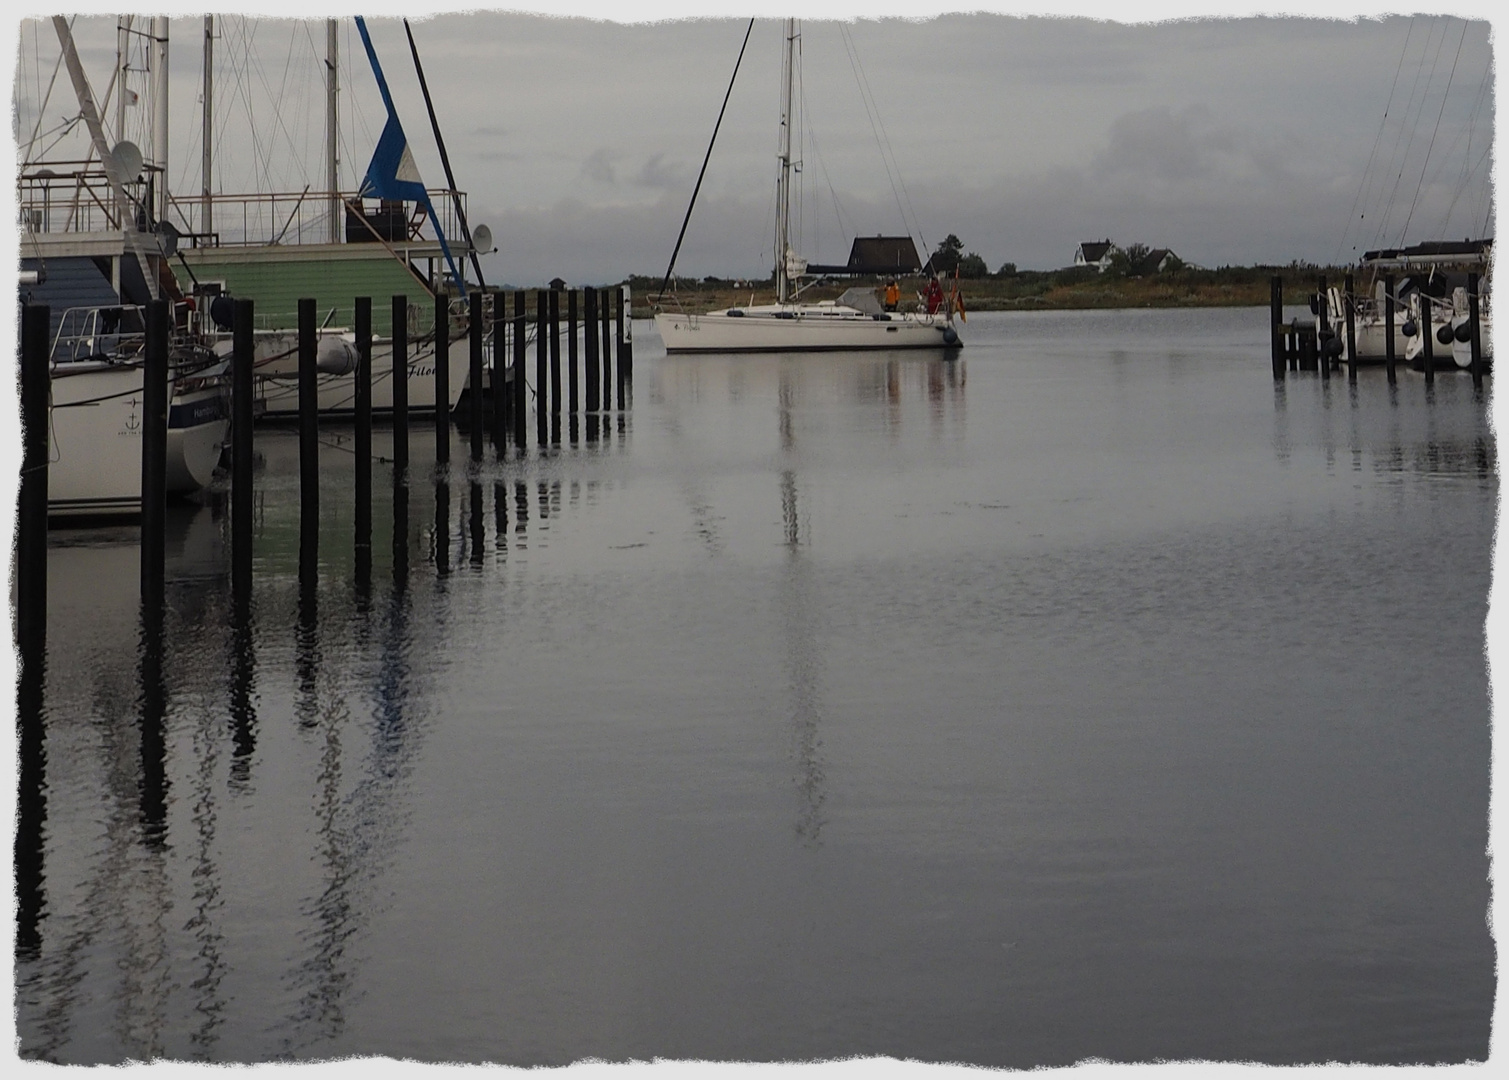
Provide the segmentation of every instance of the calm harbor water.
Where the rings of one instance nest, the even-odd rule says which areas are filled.
[[[231,1063],[373,1054],[432,1061],[559,1065],[583,1058],[786,1060],[873,1055],[1009,1067],[1162,1059],[1406,1063],[1485,1059],[1495,982],[1486,852],[1490,741],[1484,637],[1498,481],[1487,407],[1463,376],[1338,379],[1270,381],[1265,309],[971,316],[958,361],[899,355],[665,358],[650,324],[639,324],[633,408],[598,439],[470,470],[458,435],[446,486],[432,484],[433,435],[416,426],[404,564],[394,567],[388,467],[378,466],[373,581],[359,588],[352,559],[350,431],[326,431],[319,589],[300,597],[296,432],[259,430],[256,578],[250,624],[233,626],[225,522],[214,508],[174,511],[161,677],[143,694],[133,530],[52,534],[45,760],[18,851],[23,901],[15,988],[21,1054],[69,1064],[166,1057]]]

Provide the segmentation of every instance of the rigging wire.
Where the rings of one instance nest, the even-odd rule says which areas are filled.
[[[881,153],[882,160],[904,227],[921,241],[925,253],[928,247],[901,175],[898,161],[879,113],[879,106],[864,70],[848,27],[840,25],[841,36],[858,84],[872,130]]]
[[[1374,244],[1381,247],[1386,236],[1389,215],[1396,202],[1403,174],[1407,165],[1415,134],[1419,125],[1440,58],[1440,52],[1445,40],[1445,26],[1443,23],[1441,37],[1436,47],[1424,89],[1421,91],[1412,121],[1408,116],[1400,134],[1405,143],[1403,153],[1394,157],[1398,164],[1396,176],[1385,205],[1385,213],[1379,222]],[[1421,65],[1416,71],[1416,76],[1409,99],[1412,105],[1415,101],[1415,90],[1418,86],[1425,53],[1429,49],[1431,38],[1434,34],[1434,26],[1428,30],[1426,41],[1421,56]],[[1400,243],[1404,243],[1404,235],[1401,229]],[[1399,140],[1397,137],[1395,145],[1397,150]]]
[[[1332,264],[1339,264],[1341,253],[1351,229],[1354,216],[1365,190],[1371,186],[1373,165],[1384,133],[1413,30],[1415,19],[1411,17],[1383,113],[1370,155],[1352,205],[1347,214],[1346,224]],[[1364,203],[1364,213],[1356,219],[1360,222],[1366,218],[1366,207]]]
[[[1462,171],[1452,198],[1446,210],[1437,233],[1443,236],[1447,234],[1451,217],[1458,203],[1467,190],[1478,168],[1487,157],[1492,143],[1474,162],[1472,152],[1473,138],[1490,83],[1491,67],[1485,70],[1469,114],[1465,136],[1466,146],[1462,154]],[[1449,161],[1455,152],[1455,142],[1446,157]]]
[[[663,298],[682,244],[688,223],[710,159],[711,154],[748,42],[755,20],[751,17],[717,120],[709,144],[682,226],[657,298],[657,302]]]
[[[1442,97],[1440,109],[1432,134],[1421,169],[1421,176],[1400,236],[1406,234],[1424,186],[1426,173],[1449,95],[1465,37],[1468,22],[1463,19],[1463,27],[1454,59]]]

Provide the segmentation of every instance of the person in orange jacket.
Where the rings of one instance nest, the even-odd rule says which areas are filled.
[[[928,314],[936,314],[943,302],[943,292],[936,275],[930,278],[925,295],[925,306]]]

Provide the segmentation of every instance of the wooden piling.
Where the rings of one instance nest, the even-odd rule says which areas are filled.
[[[580,351],[577,346],[577,336],[581,331],[577,306],[577,292],[573,288],[566,296],[566,392],[568,396],[567,408],[574,422],[581,399],[581,394],[578,385],[576,366],[580,359]]]
[[[1479,276],[1475,271],[1468,274],[1468,306],[1470,357],[1470,369],[1474,390],[1481,390],[1483,382],[1480,329],[1479,284]]]
[[[314,298],[305,298],[298,301],[299,351],[300,506],[300,576],[314,575],[317,559],[319,499],[317,361],[316,309]]]
[[[585,411],[591,415],[599,410],[599,382],[597,312],[597,290],[588,286],[584,291],[585,355],[585,369],[586,390]]]
[[[1282,277],[1274,275],[1270,281],[1270,337],[1272,371],[1275,381],[1282,381],[1285,376],[1285,357],[1282,310]]]
[[[252,578],[253,434],[254,301],[245,299],[234,300],[233,317],[232,387],[232,593],[238,598],[249,598]]]
[[[492,441],[496,452],[500,458],[506,443],[509,412],[509,389],[506,367],[506,332],[508,325],[506,314],[506,294],[500,291],[492,294],[491,300],[492,366],[489,374],[492,410]]]
[[[1385,296],[1385,353],[1387,380],[1391,386],[1396,384],[1396,353],[1394,329],[1395,323],[1395,305],[1394,282],[1392,276],[1384,276],[1383,281]]]
[[[627,284],[616,289],[615,322],[615,341],[618,359],[617,370],[617,398],[619,410],[626,408],[626,386],[630,377],[630,362],[626,351],[625,322],[628,317],[627,306]]]
[[[392,300],[392,330],[393,476],[395,486],[405,483],[409,457],[408,377],[409,371],[408,359],[409,337],[407,295],[393,295]]]
[[[1348,384],[1355,384],[1357,380],[1358,352],[1355,328],[1354,276],[1350,272],[1344,276],[1344,323],[1346,335],[1345,347],[1348,360]]]
[[[141,481],[141,598],[144,609],[159,608],[163,602],[166,526],[166,452],[170,386],[169,355],[171,312],[167,299],[149,300],[146,314],[144,367]]]
[[[536,339],[535,343],[537,440],[539,445],[545,445],[547,441],[547,426],[548,404],[547,396],[548,329],[549,300],[547,290],[536,290]]]
[[[449,349],[449,299],[444,293],[437,293],[435,300],[434,351],[435,369],[435,419],[436,465],[446,465],[449,461],[450,426]]]
[[[522,450],[526,444],[527,408],[527,382],[525,378],[527,322],[527,293],[519,289],[515,294],[513,332],[514,366],[513,397],[514,412],[513,429],[516,448]]]
[[[558,419],[562,411],[562,380],[560,346],[560,328],[559,291],[552,288],[549,292],[549,350],[551,401],[550,414]]]
[[[612,342],[611,325],[612,291],[605,288],[601,294],[600,328],[602,361],[602,372],[601,395],[602,408],[607,411],[612,409],[612,359],[611,346]]]
[[[18,508],[16,570],[16,628],[24,672],[38,674],[45,652],[47,613],[47,511],[48,491],[50,364],[50,308],[45,305],[26,305],[21,319],[21,420],[23,428],[23,456]]]
[[[372,517],[372,495],[371,474],[372,450],[372,302],[370,297],[357,297],[355,301],[355,329],[357,356],[354,447],[355,453],[355,494],[354,547],[359,582],[370,577]]]
[[[482,461],[484,442],[484,415],[482,395],[484,336],[484,294],[478,289],[472,291],[469,297],[469,412],[471,461],[478,462]],[[493,392],[501,392],[501,387],[495,387]]]
[[[631,286],[626,284],[621,287],[620,303],[622,311],[622,324],[620,369],[623,373],[628,392],[632,395],[633,370],[633,343]]]
[[[1418,294],[1421,304],[1421,320],[1417,331],[1422,335],[1423,355],[1423,368],[1427,387],[1433,385],[1435,372],[1434,359],[1433,300],[1421,290]]]
[[[1328,380],[1330,373],[1330,359],[1327,350],[1330,334],[1327,287],[1327,278],[1322,274],[1318,279],[1316,341],[1319,367],[1323,380]]]

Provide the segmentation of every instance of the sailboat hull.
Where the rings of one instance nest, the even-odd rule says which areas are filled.
[[[141,511],[143,373],[140,367],[98,362],[57,364],[52,375],[49,426],[48,517],[136,515]],[[207,380],[192,390],[174,390],[170,403],[166,461],[166,486],[169,494],[190,494],[210,484],[230,427],[225,385],[219,380]]]
[[[296,331],[265,331],[254,335],[254,384],[255,408],[260,417],[288,419],[297,416],[299,409],[298,374],[298,335]],[[322,416],[354,416],[356,391],[356,354],[354,333],[344,330],[327,330],[320,333],[318,349],[317,408]],[[411,341],[408,355],[407,410],[415,414],[432,413],[436,410],[435,359],[433,345]],[[378,415],[392,412],[394,403],[391,341],[376,339],[372,348],[372,411]],[[444,404],[448,411],[455,408],[469,376],[470,359],[467,341],[451,341],[447,366],[449,400]],[[232,342],[222,341],[216,351],[227,355]]]
[[[731,309],[703,314],[659,313],[654,318],[668,353],[729,353],[922,349],[940,350],[960,347],[961,342],[950,321],[940,316],[893,314],[878,317],[855,310],[826,306],[786,305],[767,309]]]

